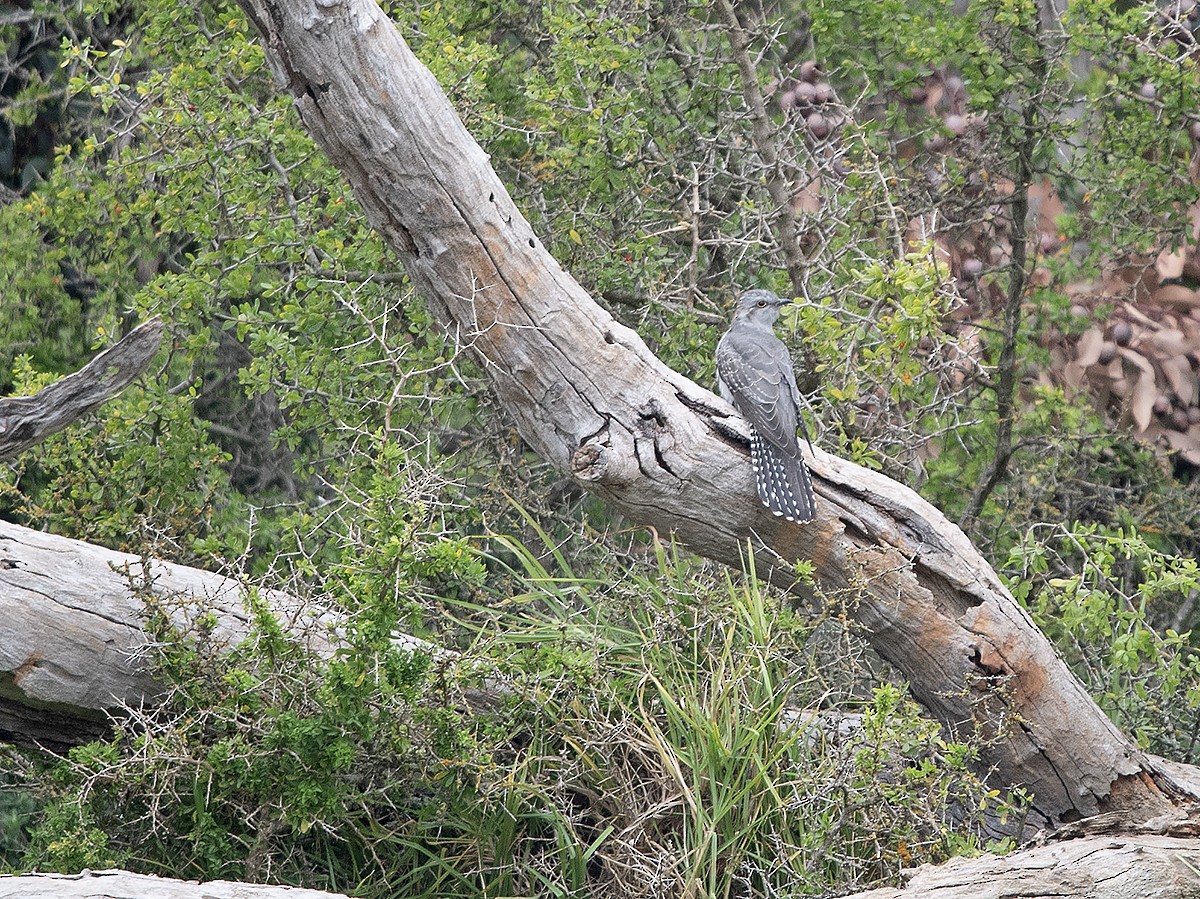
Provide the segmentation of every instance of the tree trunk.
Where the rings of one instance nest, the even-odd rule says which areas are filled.
[[[986,759],[1001,785],[1024,785],[1034,796],[1029,825],[1042,828],[1111,810],[1134,823],[1169,810],[1176,790],[1096,706],[960,530],[910,490],[878,474],[818,451],[812,467],[817,480],[818,520],[799,527],[773,517],[757,501],[746,446],[745,425],[723,401],[656,360],[639,337],[603,311],[545,250],[434,80],[372,0],[238,0],[260,32],[279,87],[292,95],[305,125],[351,185],[374,226],[394,249],[435,313],[488,373],[497,397],[531,447],[636,522],[677,534],[693,551],[736,566],[749,539],[760,571],[804,597],[790,566],[796,559],[812,559],[823,596],[848,607],[878,652],[909,679],[914,695],[951,729],[979,726],[990,739]]]

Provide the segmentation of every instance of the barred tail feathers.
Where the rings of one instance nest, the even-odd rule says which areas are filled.
[[[815,500],[810,473],[802,459],[785,454],[773,445],[765,441],[756,433],[752,433],[751,446],[751,457],[755,473],[758,493],[762,502],[774,514],[790,521],[801,523],[812,521],[815,517]]]

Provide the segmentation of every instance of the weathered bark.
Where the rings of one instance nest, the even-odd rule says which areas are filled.
[[[1200,847],[1194,839],[1148,835],[1117,837],[1093,837],[1056,843],[1001,857],[957,858],[939,866],[927,865],[916,870],[904,889],[881,889],[860,893],[848,899],[1017,899],[1191,899],[1200,887]]]
[[[110,712],[119,707],[151,703],[162,691],[139,662],[147,640],[142,628],[146,598],[156,597],[178,626],[186,627],[193,613],[211,613],[217,619],[212,639],[231,645],[248,635],[250,622],[244,608],[245,587],[233,579],[183,566],[145,559],[0,521],[0,666],[0,741],[41,746],[58,751],[108,734]],[[284,593],[270,592],[262,596],[283,621],[309,636],[313,649],[328,653],[330,627],[319,611]]]
[[[141,325],[113,346],[99,354],[84,368],[52,384],[32,396],[0,398],[0,459],[9,458],[65,428],[78,418],[96,408],[126,387],[146,370],[159,347],[164,325],[156,316]]]
[[[636,522],[676,533],[693,551],[736,565],[745,539],[756,543],[759,571],[803,594],[790,572],[793,559],[812,559],[823,594],[854,613],[876,649],[909,679],[914,694],[951,729],[977,723],[993,738],[986,751],[1000,784],[1024,785],[1034,794],[1030,825],[1051,826],[1102,811],[1120,811],[1131,822],[1157,816],[1170,806],[1171,787],[1127,738],[1108,721],[962,533],[915,493],[886,478],[818,451],[812,467],[817,478],[819,520],[801,527],[775,519],[757,503],[742,423],[725,403],[656,359],[637,335],[611,318],[546,252],[431,76],[371,0],[238,0],[260,32],[278,84],[293,97],[304,123],[349,182],[373,224],[394,249],[438,317],[480,362],[500,401],[532,448]]]
[[[221,881],[198,883],[111,870],[107,871],[85,871],[77,875],[41,874],[14,876],[0,876],[0,899],[348,899],[344,894],[289,887]]]

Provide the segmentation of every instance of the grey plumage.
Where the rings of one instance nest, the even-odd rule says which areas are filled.
[[[740,295],[730,327],[718,343],[716,355],[719,388],[722,396],[752,425],[751,454],[760,499],[773,513],[794,522],[809,522],[815,517],[815,502],[810,474],[802,458],[797,430],[805,428],[800,413],[800,399],[790,354],[772,330],[781,308],[791,302],[765,290],[750,290]]]

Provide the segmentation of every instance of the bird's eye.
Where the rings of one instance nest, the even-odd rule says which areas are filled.
[[[766,306],[767,304],[765,300],[761,300],[757,301],[756,306],[761,308]]]

